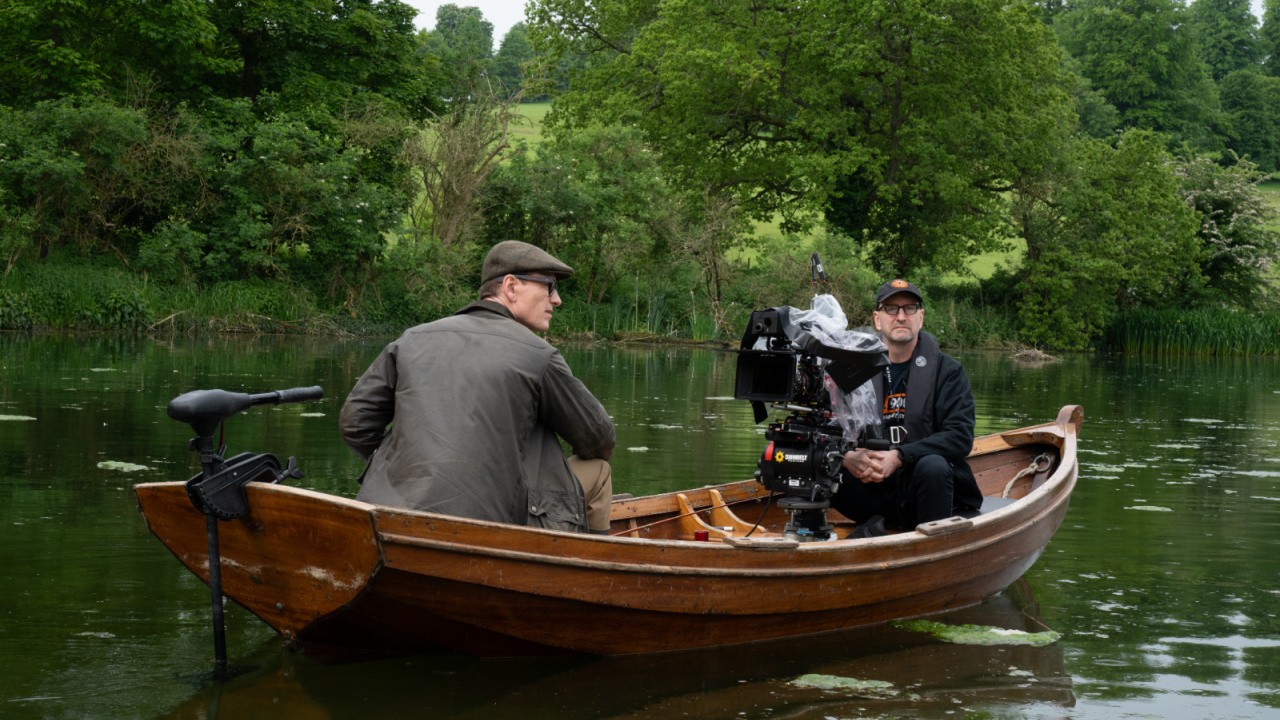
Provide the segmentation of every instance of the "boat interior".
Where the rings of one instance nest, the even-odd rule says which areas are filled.
[[[615,495],[612,505],[610,534],[617,537],[724,542],[737,545],[755,539],[767,542],[780,539],[790,516],[773,501],[782,495],[773,495],[757,482],[752,480],[732,484],[638,498],[627,495]],[[982,508],[951,518],[908,529],[885,528],[889,534],[919,530],[928,534],[953,530],[975,517],[997,510],[1021,499],[1047,481],[1060,461],[1060,450],[1051,443],[1035,443],[1008,447],[992,452],[970,456],[968,461],[984,497]],[[828,512],[828,522],[833,526],[836,539],[845,539],[857,530],[858,524],[831,508]]]

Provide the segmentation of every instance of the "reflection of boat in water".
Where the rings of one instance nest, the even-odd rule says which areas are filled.
[[[412,651],[443,647],[479,655],[634,654],[713,647],[808,635],[971,606],[1008,586],[1031,566],[1062,521],[1077,476],[1076,439],[1082,417],[1080,407],[1068,406],[1054,422],[977,439],[970,463],[992,506],[973,519],[955,518],[886,537],[799,543],[777,535],[788,516],[766,502],[767,492],[754,481],[613,502],[612,521],[617,538],[581,535],[375,506],[296,488],[256,483],[248,484],[249,515],[220,524],[223,591],[307,652]],[[192,572],[208,582],[205,519],[188,498],[183,482],[141,484],[134,488],[150,528]],[[752,525],[722,506],[729,502],[744,518],[762,517],[763,537],[743,537]],[[689,542],[698,529],[711,535],[713,542]],[[1023,474],[1042,454],[1053,462]],[[852,527],[845,522],[837,529],[843,538]]]
[[[599,658],[479,659],[456,656],[419,656],[337,666],[271,650],[258,671],[206,688],[167,716],[175,720],[216,716],[208,710],[216,702],[224,718],[281,717],[288,708],[303,709],[313,719],[382,716],[440,717],[467,720],[608,718],[738,718],[742,715],[805,718],[842,717],[943,717],[946,710],[970,709],[1023,706],[1033,703],[1072,707],[1075,701],[1060,646],[977,646],[945,643],[926,634],[881,625],[809,637],[760,643],[749,650],[725,648],[671,654]],[[949,624],[976,624],[1036,632],[1044,629],[1025,582],[1019,582],[982,603],[933,618]],[[877,697],[793,687],[789,681],[810,673],[889,682],[897,692]]]

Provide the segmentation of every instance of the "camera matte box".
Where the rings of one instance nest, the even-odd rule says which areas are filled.
[[[736,368],[735,399],[766,402],[789,402],[793,397],[797,357],[795,353],[751,350],[739,351]]]

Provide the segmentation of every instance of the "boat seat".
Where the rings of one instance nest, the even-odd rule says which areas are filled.
[[[1002,498],[994,496],[984,496],[982,506],[976,510],[968,510],[957,512],[958,516],[971,519],[980,515],[992,512],[1017,502],[1017,500],[1012,498]]]

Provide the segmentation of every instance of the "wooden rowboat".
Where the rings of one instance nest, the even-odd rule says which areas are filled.
[[[573,653],[620,655],[705,648],[799,636],[931,614],[975,604],[1007,587],[1033,564],[1063,520],[1077,476],[1076,442],[1083,414],[1080,406],[1066,406],[1053,422],[976,439],[969,461],[988,503],[976,518],[952,518],[883,537],[798,543],[778,535],[788,517],[765,501],[769,493],[753,481],[612,502],[612,537],[567,533],[378,506],[282,485],[249,483],[250,515],[220,524],[223,593],[252,612],[304,652],[320,654],[448,649],[487,657]],[[205,518],[191,503],[181,482],[137,484],[134,489],[150,530],[198,577],[209,582]],[[841,539],[854,525],[832,512]],[[759,531],[743,538],[766,508]],[[710,541],[693,541],[697,530],[706,531]]]

